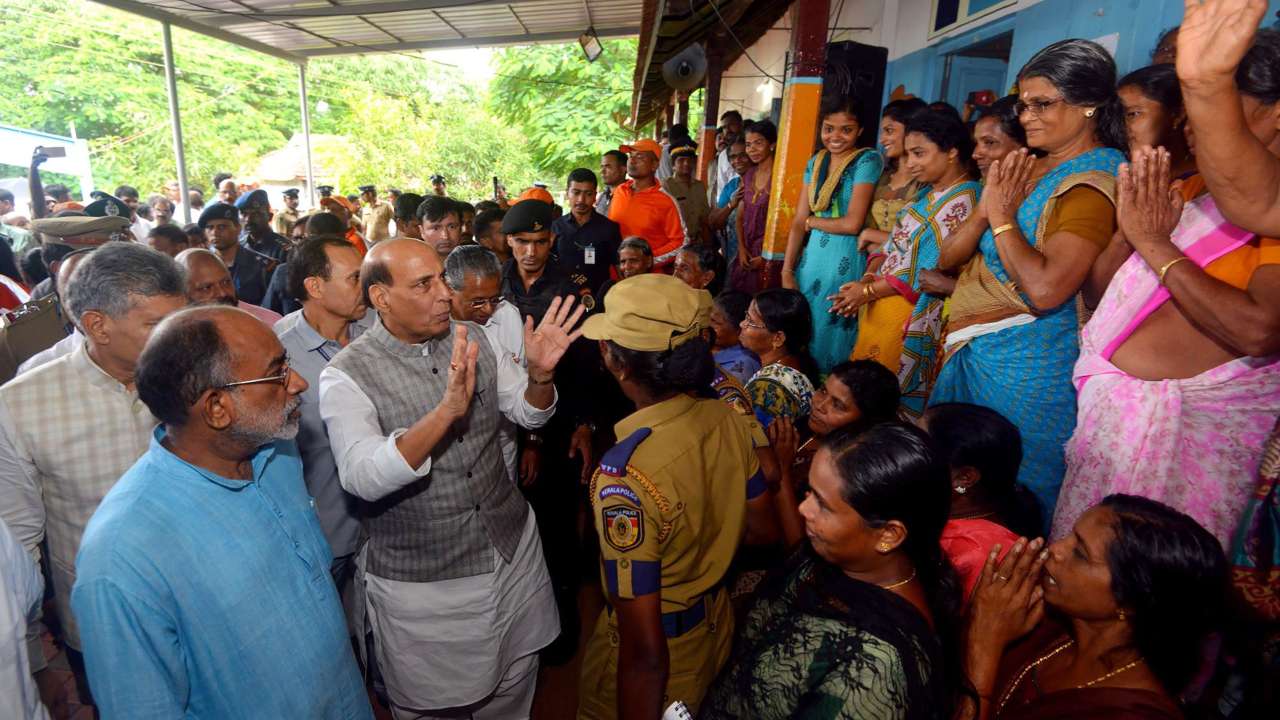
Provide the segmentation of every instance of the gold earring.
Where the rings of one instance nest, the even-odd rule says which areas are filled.
[[[1124,622],[1126,618],[1126,615],[1122,608],[1118,612],[1118,619],[1122,622]]]
[[[1085,111],[1084,115],[1088,118],[1092,118],[1095,114],[1095,110],[1091,108],[1091,109]]]
[[[876,547],[879,552],[888,552],[890,549],[887,544],[881,544]]]

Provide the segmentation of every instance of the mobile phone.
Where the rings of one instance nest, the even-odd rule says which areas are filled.
[[[44,147],[42,146],[37,149],[48,158],[61,158],[66,156],[66,151],[65,147],[58,146],[52,147]]]

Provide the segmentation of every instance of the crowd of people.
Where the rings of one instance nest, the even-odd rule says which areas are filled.
[[[558,197],[547,186],[472,204],[449,196],[441,175],[424,194],[362,186],[352,198],[322,186],[317,209],[302,213],[295,189],[274,209],[266,192],[217,175],[217,201],[185,197],[194,226],[176,226],[177,184],[143,203],[128,185],[81,206],[31,168],[32,220],[14,217],[13,197],[0,192],[0,304],[14,313],[3,340],[20,363],[0,389],[1,715],[46,718],[45,632],[63,647],[82,696],[102,718],[370,718],[529,718],[541,668],[581,660],[578,718],[1152,718],[1268,716],[1280,664],[1280,120],[1280,31],[1257,29],[1267,5],[1257,0],[1205,0],[1162,38],[1151,64],[1122,77],[1100,44],[1072,38],[1041,49],[1019,70],[1015,94],[966,111],[913,98],[890,101],[871,128],[861,98],[829,86],[789,232],[767,232],[777,127],[725,112],[705,181],[696,178],[697,147],[683,126],[603,153],[599,170],[573,169]],[[584,579],[604,593],[598,617],[582,619]]]

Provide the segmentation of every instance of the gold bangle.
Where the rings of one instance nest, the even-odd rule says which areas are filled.
[[[864,285],[864,297],[869,300],[876,300],[877,298],[873,290],[873,285],[870,283]]]
[[[993,235],[993,239],[999,237],[1003,233],[1015,229],[1015,223],[1007,223],[1009,224],[1002,225],[996,228],[992,231]]]
[[[1184,255],[1182,255],[1164,264],[1158,271],[1158,281],[1160,286],[1165,286],[1165,280],[1167,272],[1176,264],[1183,261],[1189,261],[1190,258]]]

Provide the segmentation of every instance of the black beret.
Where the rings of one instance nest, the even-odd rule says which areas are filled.
[[[216,202],[207,205],[201,213],[198,219],[197,223],[201,231],[205,229],[210,221],[218,219],[230,220],[238,226],[240,218],[238,209],[230,204],[222,202]]]
[[[533,199],[528,199],[517,203],[507,212],[502,221],[501,231],[505,234],[511,234],[549,230],[554,219],[552,206],[545,202]]]

